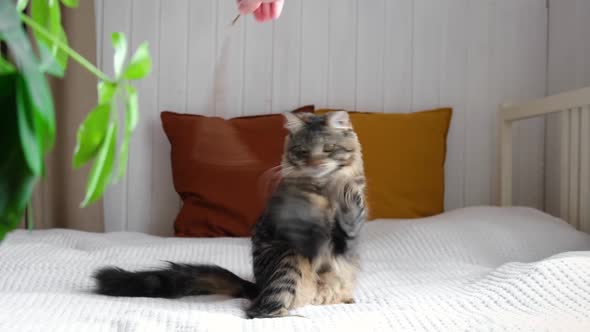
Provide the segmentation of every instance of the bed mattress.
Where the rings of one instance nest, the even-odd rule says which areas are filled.
[[[67,230],[14,231],[0,245],[0,331],[395,331],[517,331],[590,331],[590,236],[574,229],[563,221],[529,208],[472,207],[453,211],[429,218],[409,220],[380,220],[367,223],[362,234],[362,269],[355,295],[356,303],[325,306],[308,306],[292,311],[293,316],[274,319],[246,319],[243,310],[248,301],[220,296],[189,297],[180,299],[112,298],[90,293],[95,283],[90,274],[98,268],[109,264],[131,269],[159,267],[170,261],[189,263],[215,263],[251,279],[251,263],[248,238],[191,239],[185,238],[164,238],[129,232],[98,234]]]

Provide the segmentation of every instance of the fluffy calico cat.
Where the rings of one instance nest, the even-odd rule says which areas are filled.
[[[281,165],[281,180],[269,201],[266,209],[257,222],[252,239],[254,283],[243,279],[221,267],[209,265],[191,265],[171,263],[168,268],[158,270],[131,272],[115,268],[105,268],[96,273],[97,293],[114,296],[173,298],[192,295],[220,294],[251,299],[251,303],[246,312],[249,318],[285,316],[290,309],[310,304],[353,303],[353,291],[359,266],[359,256],[357,252],[357,240],[367,215],[364,196],[365,181],[360,144],[346,112],[339,111],[321,115],[286,113],[286,127],[290,132],[285,143],[285,149]]]

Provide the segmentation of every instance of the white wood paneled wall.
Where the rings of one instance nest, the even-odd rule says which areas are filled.
[[[173,221],[180,205],[172,184],[169,156],[170,147],[161,127],[159,115],[162,110],[231,117],[285,111],[304,104],[381,112],[409,112],[448,105],[455,109],[448,141],[445,206],[449,209],[472,205],[494,204],[496,200],[497,152],[496,139],[497,107],[501,102],[520,101],[545,95],[547,30],[547,8],[543,0],[287,0],[282,18],[273,24],[259,24],[248,18],[239,20],[234,30],[227,63],[223,104],[209,107],[215,62],[220,53],[226,26],[236,14],[235,0],[96,0],[100,62],[105,70],[112,71],[110,32],[123,30],[130,38],[133,49],[144,39],[150,42],[154,63],[153,74],[139,84],[141,118],[133,138],[127,178],[106,193],[105,214],[107,230],[141,231],[161,235],[171,235]],[[542,120],[519,125],[516,130],[515,166],[517,182],[514,186],[515,203],[539,207],[543,205],[543,149],[544,124]]]
[[[590,85],[590,0],[550,0],[549,31],[548,93],[554,94],[588,86]],[[548,117],[546,136],[546,208],[548,212],[558,217],[565,211],[561,211],[560,182],[561,143],[560,136],[561,120],[559,114]],[[584,123],[585,127],[590,124]]]

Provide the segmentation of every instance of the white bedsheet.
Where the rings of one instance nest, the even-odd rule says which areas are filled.
[[[132,269],[160,266],[164,261],[217,263],[245,277],[251,276],[248,239],[192,239],[162,238],[136,233],[96,234],[65,230],[19,231],[11,233],[0,246],[0,331],[332,331],[482,331],[497,330],[590,331],[590,236],[577,231],[562,221],[528,208],[501,208],[478,207],[458,210],[427,219],[400,221],[385,220],[368,223],[363,232],[363,269],[355,296],[357,303],[348,305],[308,306],[294,311],[292,318],[245,320],[242,308],[247,304],[246,300],[214,296],[178,299],[114,298],[90,294],[94,282],[90,275],[97,268],[108,264]]]

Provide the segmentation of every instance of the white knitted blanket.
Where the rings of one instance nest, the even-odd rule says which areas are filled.
[[[294,316],[285,318],[246,320],[242,310],[247,301],[218,296],[192,297],[174,300],[139,298],[114,298],[90,294],[94,281],[90,276],[95,269],[109,264],[131,269],[161,266],[162,261],[217,263],[247,277],[251,275],[248,239],[194,239],[162,238],[136,233],[94,234],[67,230],[19,231],[10,234],[0,246],[0,331],[307,331],[590,331],[590,236],[577,231],[563,222],[531,209],[478,207],[458,210],[428,219],[400,221],[386,220],[367,223],[363,236],[363,269],[356,294],[356,305],[308,306],[293,312]]]

